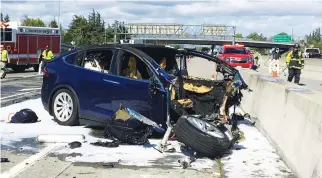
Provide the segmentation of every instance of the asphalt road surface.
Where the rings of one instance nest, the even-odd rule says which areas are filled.
[[[29,71],[25,71],[27,72],[19,73],[14,73],[12,72],[7,74],[6,78],[1,80],[1,107],[2,107],[15,103],[30,99],[31,98],[35,96],[39,96],[40,95],[40,91],[42,84],[42,76],[35,72]]]
[[[305,87],[315,91],[322,92],[322,77],[321,79],[322,73],[322,59],[309,58],[305,58],[305,66],[303,70],[302,71],[300,82]],[[260,75],[264,75],[271,76],[268,72],[268,56],[263,56],[262,61],[260,61],[261,66],[258,70]],[[280,79],[287,81],[288,71],[285,67],[286,66],[284,57],[282,58],[280,62],[280,68],[281,72],[278,77]],[[283,71],[281,70],[286,69]]]

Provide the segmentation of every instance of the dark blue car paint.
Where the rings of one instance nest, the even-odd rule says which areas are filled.
[[[151,118],[159,124],[165,126],[166,111],[165,102],[165,89],[161,87],[156,96],[150,97],[149,90],[149,81],[129,79],[125,77],[94,71],[80,67],[71,63],[75,57],[76,53],[74,52],[53,61],[47,64],[46,69],[49,74],[48,78],[44,76],[42,90],[42,101],[44,108],[52,114],[50,109],[53,96],[58,89],[64,88],[68,89],[74,93],[79,107],[79,117],[92,121],[100,123],[106,123],[119,108],[121,103],[125,107],[126,107],[136,110],[146,117]],[[142,59],[152,70],[151,73],[155,76],[157,76],[156,70],[153,67],[149,62]],[[114,54],[111,68],[115,68],[116,64],[115,60],[117,55]],[[162,86],[161,81],[159,86]]]
[[[173,82],[174,77],[165,72],[152,58],[141,51],[132,48],[130,52],[140,57],[143,62],[147,65],[151,73],[156,78],[158,89],[155,96],[151,96],[149,89],[150,81],[146,80],[137,80],[115,75],[117,72],[116,67],[120,64],[118,59],[121,50],[128,51],[129,49],[125,49],[115,48],[110,70],[108,74],[83,68],[73,64],[78,51],[76,50],[56,58],[54,61],[47,64],[46,69],[50,75],[48,77],[44,76],[41,94],[42,102],[46,110],[51,114],[50,106],[53,96],[57,90],[65,88],[71,91],[76,97],[80,120],[81,124],[102,126],[102,124],[107,122],[119,108],[121,104],[125,107],[132,109],[151,119],[164,127],[166,123],[168,98],[166,89],[162,83],[169,82]],[[220,59],[216,59],[212,56],[202,53],[190,51],[190,55],[193,54],[197,56],[202,57],[217,63],[221,63]],[[235,74],[235,79],[240,80],[247,86],[244,82],[238,71],[224,64],[227,70]]]

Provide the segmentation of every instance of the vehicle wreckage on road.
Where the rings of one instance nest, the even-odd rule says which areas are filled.
[[[143,122],[148,120],[150,127],[160,127],[163,138],[160,149],[165,150],[167,140],[173,131],[177,139],[203,155],[213,157],[230,149],[241,137],[241,133],[237,127],[237,121],[233,117],[228,119],[228,108],[239,105],[242,97],[241,90],[248,87],[237,70],[213,56],[193,50],[185,49],[179,50],[162,46],[148,45],[113,44],[113,45],[88,46],[57,57],[43,69],[43,83],[41,94],[43,106],[54,118],[59,124],[71,126],[81,124],[96,126],[105,126],[116,120],[128,119],[131,117],[118,115],[119,111],[127,108],[128,114],[134,118],[144,118]],[[187,68],[187,56],[192,56],[217,63],[217,71],[223,74],[224,78],[220,80],[212,80],[189,76]]]

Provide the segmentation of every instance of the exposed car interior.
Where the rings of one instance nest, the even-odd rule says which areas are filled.
[[[86,52],[86,54],[84,62],[84,68],[96,71],[98,71],[106,73],[109,71],[113,55],[113,51],[109,50],[90,50]]]
[[[171,48],[152,46],[132,46],[144,52],[154,59],[167,73],[174,75],[177,77],[175,88],[172,88],[171,95],[171,117],[174,121],[180,116],[184,114],[200,114],[205,115],[213,113],[219,113],[218,118],[220,115],[223,119],[227,119],[227,107],[231,104],[229,97],[225,96],[225,92],[229,92],[234,88],[229,86],[233,83],[225,79],[214,81],[209,79],[193,77],[179,71],[180,62],[182,64],[186,64],[186,60],[190,54],[181,53],[180,51]],[[181,71],[183,66],[181,65]]]
[[[120,64],[121,68],[120,73],[119,75],[130,78],[141,80],[148,80],[150,79],[152,75],[150,73],[148,68],[145,63],[141,60],[135,55],[125,51],[123,51],[121,55],[121,59]]]

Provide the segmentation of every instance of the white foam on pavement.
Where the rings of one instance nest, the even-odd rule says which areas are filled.
[[[23,138],[35,137],[41,134],[83,134],[86,138],[87,142],[82,144],[81,148],[71,149],[66,147],[54,151],[55,154],[60,154],[79,153],[83,156],[69,157],[66,158],[67,161],[76,162],[118,162],[120,159],[120,164],[136,166],[151,166],[158,165],[179,166],[178,159],[185,157],[185,155],[181,153],[178,142],[172,142],[176,149],[176,153],[161,153],[150,146],[122,146],[115,148],[107,148],[90,145],[90,143],[100,140],[107,141],[106,139],[101,139],[94,137],[89,134],[91,130],[80,126],[75,127],[61,126],[52,120],[53,118],[44,110],[40,99],[34,99],[5,107],[0,109],[0,120],[6,121],[9,113],[18,111],[25,108],[29,108],[35,111],[41,121],[37,123],[29,124],[13,124],[0,122],[1,144],[11,146],[13,142],[19,141]],[[273,148],[266,139],[255,127],[246,125],[239,125],[240,129],[245,133],[246,140],[236,146],[245,148],[244,149],[234,150],[232,154],[222,159],[224,165],[225,175],[228,177],[244,178],[265,176],[268,177],[282,177],[283,171],[287,173],[289,170],[282,161],[280,161],[278,156]],[[212,168],[216,165],[214,160],[206,159],[197,159],[192,165],[192,169]],[[161,141],[159,140],[150,140],[151,144],[155,146]],[[238,107],[235,111],[242,112]],[[29,147],[24,148],[31,149]]]
[[[169,166],[179,166],[178,159],[186,157],[181,153],[179,144],[177,142],[173,142],[176,147],[177,152],[173,153],[161,153],[150,146],[122,146],[115,148],[107,148],[90,145],[91,142],[95,142],[99,140],[104,141],[108,141],[110,140],[97,138],[90,135],[90,129],[79,126],[75,126],[71,127],[58,125],[43,107],[40,99],[34,99],[5,107],[0,109],[1,117],[0,115],[0,120],[5,122],[0,122],[1,144],[6,145],[10,147],[14,147],[13,143],[21,141],[24,138],[36,137],[42,134],[82,134],[85,136],[87,143],[83,143],[82,147],[74,149],[67,148],[67,147],[54,151],[55,154],[60,154],[79,153],[83,156],[71,157],[67,157],[65,161],[78,162],[117,162],[121,160],[120,164],[138,166],[146,166],[161,165],[164,163]],[[40,122],[29,124],[20,124],[6,123],[10,113],[13,113],[26,108],[32,109],[37,115],[40,121]],[[206,158],[204,159],[198,159],[193,163],[191,165],[193,169],[211,168],[215,165],[215,161]],[[160,140],[155,140],[151,139],[150,141],[154,146],[159,144]],[[32,149],[31,148],[22,146],[22,148]]]
[[[250,123],[249,119],[244,121],[245,124],[241,124],[237,127],[244,132],[246,140],[234,146],[239,149],[233,149],[231,154],[221,159],[224,166],[224,171],[226,176],[232,178],[247,178],[270,177],[286,177],[292,173],[291,171],[280,158],[276,151],[270,144],[267,139],[263,136],[257,128],[251,125],[245,123]],[[245,114],[241,108],[237,107],[236,109],[236,113]],[[234,109],[230,108],[230,112]]]

